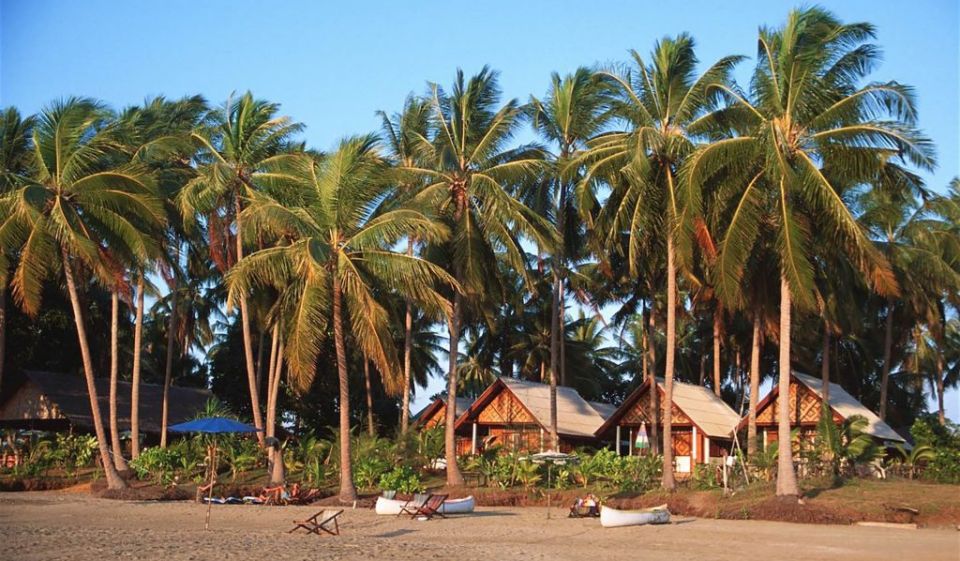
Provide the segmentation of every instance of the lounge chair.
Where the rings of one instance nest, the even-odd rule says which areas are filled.
[[[435,516],[439,516],[441,518],[447,518],[442,511],[444,503],[449,496],[444,494],[442,495],[430,495],[426,502],[417,508],[411,515],[412,518],[418,518],[423,517],[427,520],[431,519]]]
[[[333,535],[339,535],[339,528],[337,519],[343,512],[343,510],[324,510],[304,520],[293,520],[295,526],[287,533],[293,533],[299,529],[303,528],[310,534],[322,535],[321,531]],[[333,527],[329,528],[332,523]]]
[[[415,515],[418,509],[426,503],[432,496],[431,494],[414,494],[413,499],[406,502],[400,509],[400,511],[397,515],[398,517],[404,515]]]

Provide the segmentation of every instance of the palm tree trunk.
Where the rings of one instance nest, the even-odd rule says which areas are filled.
[[[550,445],[550,450],[559,450],[557,407],[557,391],[559,356],[560,324],[560,287],[561,281],[559,276],[555,270],[552,294],[551,323],[550,375],[549,415]]]
[[[138,458],[140,453],[139,424],[139,410],[142,342],[142,333],[144,313],[144,283],[143,272],[138,275],[137,288],[137,296],[135,316],[134,341],[132,374],[131,395],[131,415],[130,419],[131,433],[131,458]]]
[[[889,376],[891,368],[891,362],[893,331],[893,324],[895,305],[894,299],[890,298],[887,303],[887,314],[885,322],[885,328],[882,371],[880,392],[879,417],[882,421],[886,419],[888,392]]]
[[[273,391],[274,385],[274,379],[277,373],[277,364],[279,345],[279,329],[275,324],[272,330],[271,344],[267,374],[266,417],[264,430],[266,438],[265,440],[275,436],[275,425],[276,413],[274,395]],[[271,474],[271,479],[270,483],[274,485],[278,484],[273,478],[274,455],[275,449],[269,445],[267,449],[268,463],[268,467]]]
[[[5,361],[6,318],[7,285],[6,276],[0,277],[0,390],[2,390]]]
[[[665,398],[663,426],[663,475],[661,484],[664,489],[673,490],[676,486],[673,469],[672,422],[672,415],[675,349],[676,341],[676,270],[674,242],[672,228],[667,232],[667,299],[665,377]]]
[[[642,324],[640,329],[641,341],[641,376],[642,374],[641,382],[646,382],[649,377],[648,343],[648,339],[646,324],[645,322],[647,314],[646,310],[644,309],[641,314],[641,320]]]
[[[755,312],[753,319],[749,382],[749,389],[750,393],[749,402],[748,424],[747,439],[747,452],[749,456],[753,456],[757,450],[757,409],[759,398],[760,364],[761,330],[761,318],[759,312]]]
[[[652,306],[651,307],[648,322],[648,329],[649,333],[647,339],[649,364],[651,380],[649,406],[649,417],[652,421],[650,429],[651,452],[655,454],[659,452],[661,448],[659,438],[660,413],[659,398],[659,386],[656,380],[655,372],[656,368],[656,349],[654,336],[656,327],[656,322]]]
[[[257,349],[256,368],[256,384],[258,391],[263,388],[263,376],[264,364],[263,364],[265,352],[266,340],[266,329],[261,329],[259,333]],[[268,385],[270,374],[268,371]]]
[[[364,377],[366,400],[367,415],[368,435],[372,437],[375,435],[372,394],[370,373],[369,370],[369,362],[364,356]]]
[[[936,352],[936,387],[938,407],[938,421],[941,426],[945,426],[946,421],[945,416],[944,396],[945,388],[943,350],[943,345],[938,345]]]
[[[117,471],[111,459],[110,452],[103,423],[94,379],[93,366],[79,298],[76,287],[71,263],[65,248],[61,248],[61,255],[63,268],[75,322],[81,353],[84,373],[90,404],[93,423],[108,489],[118,489],[127,488],[126,484]]]
[[[713,388],[715,395],[719,397],[721,393],[721,360],[720,356],[721,346],[721,342],[720,338],[721,332],[722,314],[719,303],[714,311],[713,320]]]
[[[247,294],[242,294],[239,299],[245,360],[254,426],[259,429],[263,429],[263,421],[260,409],[259,391],[256,382],[256,376],[252,348],[252,340],[247,299]],[[240,217],[241,209],[240,200],[238,196],[235,200],[236,242],[237,261],[243,258],[243,253],[241,221]],[[257,438],[262,448],[264,442],[263,431],[257,431]]]
[[[776,496],[789,496],[796,497],[799,493],[793,464],[790,419],[790,401],[789,390],[791,371],[791,314],[792,298],[789,285],[785,275],[781,274],[780,321],[780,334],[778,396],[778,466],[776,490]]]
[[[123,457],[119,431],[117,403],[118,361],[118,352],[119,294],[115,289],[111,295],[110,374],[109,401],[109,418],[111,438],[111,445],[114,453],[113,460],[118,471],[125,471],[128,467]]]
[[[333,293],[333,313],[335,345],[338,373],[339,395],[340,451],[340,488],[339,497],[342,502],[351,502],[357,500],[357,491],[352,479],[350,410],[349,397],[349,383],[342,325],[342,297],[340,283],[335,270],[332,275]]]
[[[279,389],[283,366],[284,344],[281,340],[276,355],[275,370],[268,374],[269,379],[266,430],[269,437],[276,437],[276,417]],[[282,485],[285,480],[285,468],[281,449],[278,445],[276,448],[270,447],[271,474],[270,485]]]
[[[162,394],[161,425],[161,435],[160,448],[166,448],[167,444],[167,432],[169,417],[169,389],[171,385],[173,372],[174,350],[176,340],[178,305],[177,282],[175,273],[173,276],[170,295],[171,299],[167,330],[165,373]],[[179,261],[179,247],[176,252],[178,261]]]
[[[825,403],[829,403],[830,395],[830,368],[829,364],[830,348],[830,340],[831,342],[830,332],[826,321],[824,321],[823,331],[822,346],[821,371],[821,378],[823,399]]]
[[[447,401],[448,407],[445,408],[445,455],[447,482],[447,486],[462,486],[465,482],[457,464],[455,427],[456,417],[457,364],[462,306],[462,297],[458,291],[454,296],[454,301],[452,313],[449,324],[449,360],[447,390]],[[458,274],[458,283],[462,280]]]
[[[412,345],[412,324],[413,316],[412,303],[407,300],[404,323],[404,355],[403,372],[404,378],[401,411],[401,433],[406,433],[409,428],[411,383]],[[408,239],[407,255],[413,257],[414,241],[412,237]]]

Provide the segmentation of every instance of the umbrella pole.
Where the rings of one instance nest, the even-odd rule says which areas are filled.
[[[213,489],[216,481],[217,465],[217,450],[216,443],[210,446],[211,468],[210,483],[208,493],[208,499],[204,530],[209,530],[210,512],[211,514]]]

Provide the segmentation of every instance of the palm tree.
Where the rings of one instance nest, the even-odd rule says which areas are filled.
[[[35,315],[40,309],[42,287],[45,280],[62,272],[73,311],[95,431],[109,488],[124,488],[112,460],[97,398],[91,354],[84,319],[81,290],[87,274],[109,286],[123,276],[113,255],[128,255],[145,260],[153,252],[151,235],[164,221],[162,207],[154,191],[150,176],[143,168],[129,164],[129,159],[122,154],[116,124],[110,122],[112,115],[100,103],[84,98],[70,98],[52,103],[42,111],[33,130],[32,141],[35,155],[30,176],[2,198],[4,222],[0,228],[0,246],[5,251],[19,251],[21,256],[12,281],[14,299],[27,313]]]
[[[603,227],[604,245],[609,251],[620,243],[622,236],[627,238],[627,261],[631,275],[637,274],[644,238],[654,238],[666,248],[666,327],[665,388],[667,402],[671,404],[676,350],[677,269],[687,261],[688,237],[692,216],[699,211],[699,196],[679,174],[680,168],[695,148],[698,136],[706,132],[704,114],[710,107],[710,88],[715,84],[730,83],[730,71],[741,58],[726,56],[697,78],[695,72],[698,61],[694,51],[694,39],[683,33],[674,38],[666,38],[656,43],[649,65],[636,51],[631,51],[635,68],[625,72],[603,71],[599,74],[609,88],[612,96],[611,111],[626,128],[621,131],[602,134],[593,140],[585,156],[591,163],[585,179],[604,174],[614,176],[611,195],[597,220]],[[672,451],[672,416],[670,407],[666,407],[663,423],[664,461],[662,485],[669,490],[675,488]]]
[[[29,172],[31,158],[30,141],[35,119],[31,116],[24,119],[16,108],[9,107],[0,111],[0,196],[14,188],[23,176]],[[0,387],[2,389],[5,360],[6,326],[6,309],[8,277],[11,256],[0,247]]]
[[[401,168],[416,167],[421,164],[424,152],[429,149],[429,105],[427,101],[411,95],[406,99],[402,112],[391,117],[381,111],[377,112],[382,122],[382,129],[394,166]],[[400,426],[401,433],[405,433],[409,429],[412,358],[413,352],[413,332],[414,312],[412,303],[407,301],[404,320],[403,365],[403,383]],[[408,201],[422,185],[422,181],[412,180],[401,176],[398,187],[398,202]],[[411,235],[407,238],[407,255],[412,256],[417,242]]]
[[[465,300],[475,302],[485,293],[496,290],[498,256],[511,268],[526,274],[525,256],[518,235],[527,235],[542,247],[550,247],[554,237],[546,222],[510,195],[509,190],[541,169],[542,152],[529,146],[508,147],[509,142],[522,123],[525,111],[515,99],[498,108],[501,96],[496,73],[485,67],[468,81],[459,69],[452,90],[449,94],[434,83],[430,102],[434,140],[433,150],[428,156],[428,166],[406,169],[425,178],[427,184],[415,198],[418,203],[435,210],[449,226],[451,234],[447,242],[433,249],[444,254],[443,259],[463,292],[454,292],[452,313],[449,324],[449,365],[447,373],[447,400],[455,402],[457,390],[457,359]],[[448,485],[463,485],[463,479],[457,466],[454,429],[455,411],[451,406],[447,409],[445,437],[447,479]]]
[[[581,202],[574,195],[573,190],[578,181],[582,166],[570,165],[574,157],[586,147],[586,141],[599,133],[606,120],[603,90],[591,71],[581,66],[573,73],[562,78],[555,72],[551,77],[551,86],[544,101],[532,97],[533,126],[542,137],[556,147],[557,152],[550,157],[551,168],[543,188],[537,188],[533,194],[540,204],[527,204],[551,217],[560,238],[552,256],[553,285],[550,330],[550,428],[551,448],[558,449],[556,389],[558,382],[564,385],[568,383],[563,358],[565,351],[563,331],[564,320],[564,284],[567,273],[568,263],[583,255],[585,229],[580,216],[594,207],[596,201],[589,190],[581,194],[588,200]]]
[[[135,148],[134,158],[150,168],[156,176],[159,188],[167,207],[170,226],[167,236],[168,240],[185,234],[181,219],[172,201],[183,185],[193,175],[193,169],[190,165],[195,150],[189,136],[206,111],[206,102],[201,96],[190,96],[173,101],[158,97],[146,100],[142,106],[134,106],[125,111],[123,118],[129,123]],[[136,280],[136,294],[130,419],[131,433],[131,456],[137,458],[140,450],[139,429],[139,397],[141,370],[143,326],[146,291],[155,289],[147,279],[148,272],[161,264],[163,255],[151,256],[150,262],[132,264],[131,274]],[[167,432],[163,430],[161,438],[165,442]]]
[[[260,192],[292,181],[290,170],[292,164],[289,155],[291,138],[304,128],[287,117],[277,116],[279,105],[256,99],[249,91],[238,99],[229,99],[224,106],[212,112],[207,118],[208,124],[192,134],[200,150],[197,176],[185,185],[179,196],[183,216],[192,216],[198,213],[207,217],[212,257],[222,272],[228,270],[244,256],[242,212],[246,202]],[[250,321],[246,294],[238,294],[236,300],[239,306],[244,348],[244,355],[254,424],[258,429],[263,427],[253,354]],[[262,433],[257,433],[262,443]]]
[[[791,454],[788,393],[791,362],[791,311],[813,308],[815,284],[811,257],[817,254],[810,244],[811,231],[833,231],[836,243],[879,295],[896,295],[898,287],[889,265],[865,233],[842,198],[848,187],[873,183],[886,159],[899,158],[926,169],[933,165],[932,147],[913,127],[915,113],[911,89],[893,82],[859,87],[859,81],[876,65],[877,49],[865,41],[875,36],[870,24],[844,24],[820,8],[791,11],[786,24],[780,29],[760,29],[757,64],[748,98],[732,86],[719,85],[714,89],[725,94],[730,105],[709,117],[717,123],[727,123],[736,134],[706,146],[690,161],[688,181],[693,185],[719,180],[721,189],[733,188],[730,220],[719,249],[717,291],[727,302],[737,302],[745,263],[757,246],[761,218],[769,208],[773,211],[780,282],[778,439],[779,446],[777,496],[796,496],[798,492]]]
[[[446,310],[447,303],[434,288],[437,282],[455,283],[441,268],[417,258],[390,250],[394,242],[413,233],[424,240],[433,240],[444,233],[440,226],[417,211],[399,208],[372,215],[371,210],[387,194],[383,179],[386,164],[372,135],[343,139],[335,152],[314,162],[305,157],[300,158],[304,187],[282,199],[254,192],[250,206],[241,216],[249,230],[275,236],[284,242],[258,251],[239,261],[228,276],[231,302],[235,302],[257,286],[270,286],[282,291],[281,300],[289,305],[284,336],[287,365],[294,376],[308,381],[316,370],[316,360],[328,323],[332,323],[339,385],[341,501],[356,500],[350,456],[350,417],[345,326],[362,352],[381,373],[388,391],[400,390],[398,362],[390,331],[389,312],[377,299],[373,287],[381,287],[404,296],[431,311]]]

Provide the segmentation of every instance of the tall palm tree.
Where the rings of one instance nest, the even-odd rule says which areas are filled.
[[[400,208],[373,215],[372,209],[387,193],[383,178],[386,164],[372,135],[344,139],[334,152],[316,161],[301,157],[303,188],[278,199],[262,193],[253,193],[251,205],[241,215],[248,229],[281,238],[284,243],[257,251],[239,262],[227,277],[232,303],[257,286],[270,286],[282,291],[281,300],[289,304],[285,337],[287,365],[295,377],[308,381],[316,370],[316,359],[329,322],[333,330],[339,386],[341,501],[356,500],[350,457],[350,416],[345,327],[351,333],[361,353],[371,361],[381,373],[388,391],[399,391],[399,366],[390,331],[390,315],[373,290],[378,286],[407,297],[430,311],[445,310],[449,306],[435,289],[437,282],[454,283],[442,269],[421,259],[392,251],[390,246],[411,233],[430,241],[444,234],[442,227],[417,211]]]
[[[109,286],[123,276],[116,259],[111,256],[121,252],[144,260],[153,252],[151,235],[164,221],[162,207],[153,187],[150,174],[140,167],[132,165],[122,153],[116,125],[111,122],[112,115],[100,103],[84,98],[70,98],[52,103],[39,114],[32,136],[34,156],[31,173],[23,183],[2,197],[4,221],[0,228],[0,246],[6,251],[19,250],[20,258],[12,283],[14,298],[27,313],[36,314],[40,308],[42,287],[45,280],[62,272],[73,311],[95,431],[109,488],[124,487],[112,460],[97,398],[92,359],[86,331],[81,293],[87,275]]]
[[[418,203],[432,209],[449,225],[451,236],[437,250],[444,253],[444,261],[463,292],[454,292],[452,313],[449,323],[449,365],[447,373],[447,400],[455,402],[457,390],[457,359],[465,300],[476,302],[486,291],[496,291],[498,255],[510,267],[525,274],[526,264],[519,237],[526,234],[542,247],[549,247],[554,237],[547,222],[511,196],[510,192],[516,185],[537,173],[542,165],[542,151],[529,146],[509,147],[509,142],[522,123],[525,109],[514,99],[499,107],[501,95],[495,72],[485,67],[468,81],[460,69],[449,94],[434,83],[430,102],[434,142],[427,166],[406,169],[425,178],[427,184],[415,198]],[[447,407],[445,438],[445,454],[448,485],[463,485],[463,478],[457,465],[454,428],[455,410]]]
[[[558,242],[552,253],[552,297],[550,330],[550,436],[553,450],[558,447],[556,389],[558,382],[567,385],[565,365],[562,358],[565,353],[563,328],[565,324],[564,285],[569,263],[583,256],[585,230],[581,218],[582,212],[590,212],[596,203],[589,189],[582,193],[588,200],[581,202],[575,197],[573,191],[580,178],[582,166],[570,165],[575,156],[586,147],[586,141],[600,132],[606,120],[604,91],[590,69],[580,67],[573,73],[562,78],[558,73],[551,74],[551,87],[543,101],[533,97],[530,104],[533,115],[533,126],[557,151],[549,157],[551,166],[542,188],[537,188],[533,194],[540,204],[527,202],[529,206],[551,217],[559,236]]]
[[[429,150],[429,126],[430,106],[426,100],[410,95],[406,100],[401,112],[391,117],[382,111],[377,112],[382,122],[381,128],[394,165],[402,169],[420,166],[425,152]],[[404,320],[403,369],[403,383],[400,426],[401,433],[406,433],[409,427],[413,347],[413,326],[415,314],[412,303],[407,301]],[[422,182],[415,178],[401,176],[398,182],[398,198],[400,203],[406,202],[417,193],[417,189],[423,186]],[[407,255],[412,256],[417,242],[411,235],[407,238]]]
[[[911,89],[893,82],[861,87],[859,83],[876,64],[878,50],[866,41],[875,36],[873,27],[865,23],[844,24],[820,8],[791,11],[784,26],[778,29],[760,28],[757,61],[749,97],[732,87],[719,84],[715,89],[725,95],[730,105],[709,117],[719,123],[729,123],[735,135],[708,145],[690,161],[688,181],[695,186],[711,180],[734,186],[729,224],[720,246],[717,287],[720,297],[736,302],[746,261],[757,246],[760,221],[765,209],[773,209],[780,282],[778,437],[779,445],[777,496],[796,496],[798,491],[791,453],[788,392],[791,363],[791,311],[811,309],[814,303],[814,269],[810,259],[818,254],[810,244],[811,230],[831,231],[846,257],[862,273],[873,290],[882,295],[897,295],[897,284],[890,267],[851,212],[843,196],[851,186],[873,183],[886,159],[899,158],[924,169],[933,166],[932,146],[912,127],[916,117]]]
[[[302,125],[278,115],[279,105],[256,99],[249,91],[238,99],[230,99],[207,117],[207,124],[191,135],[199,147],[197,176],[186,185],[178,196],[184,216],[199,214],[207,217],[212,257],[222,271],[227,271],[244,256],[242,213],[245,203],[259,193],[292,181],[290,173],[292,164],[288,154],[292,137],[303,129]],[[258,428],[264,427],[256,378],[247,294],[236,294],[236,301],[239,308],[244,347],[244,356],[254,424]],[[262,442],[262,433],[257,433]]]
[[[146,100],[142,105],[128,108],[122,117],[128,123],[131,130],[130,144],[135,148],[133,158],[149,167],[157,179],[158,186],[167,208],[169,226],[167,240],[185,234],[177,207],[173,202],[180,189],[192,177],[193,169],[190,163],[196,150],[189,136],[207,110],[205,99],[200,96],[188,96],[174,101],[160,96]],[[155,290],[147,278],[149,272],[162,265],[163,251],[148,262],[132,264],[131,276],[136,279],[136,293],[130,418],[131,432],[131,455],[135,458],[139,456],[140,449],[139,430],[139,396],[141,372],[143,327],[146,291]],[[165,430],[161,438],[165,441]]]
[[[603,71],[599,74],[608,86],[613,97],[610,109],[625,129],[596,137],[585,155],[591,163],[585,178],[603,174],[615,176],[610,197],[597,220],[603,226],[604,246],[610,250],[618,245],[623,237],[627,238],[627,261],[631,275],[638,271],[644,239],[654,239],[666,249],[666,327],[665,388],[667,403],[672,399],[676,345],[677,270],[688,257],[691,217],[699,211],[699,194],[680,177],[680,168],[695,148],[700,135],[705,132],[704,115],[711,106],[710,86],[730,83],[730,72],[740,57],[725,57],[697,77],[694,39],[682,33],[675,38],[665,38],[655,44],[649,65],[636,51],[631,51],[634,67],[623,72]],[[667,405],[663,421],[664,461],[662,485],[669,490],[675,488],[672,451],[672,409]]]
[[[9,107],[0,111],[0,196],[14,188],[23,176],[29,173],[32,153],[30,149],[30,139],[35,119],[31,116],[23,118],[15,107]],[[8,276],[11,265],[11,256],[0,247],[0,388],[2,388],[5,361],[6,331],[6,311]]]

